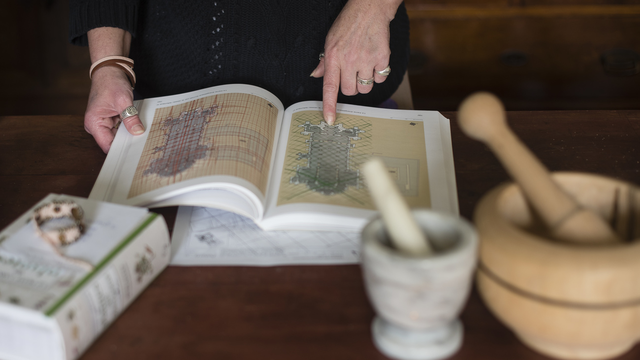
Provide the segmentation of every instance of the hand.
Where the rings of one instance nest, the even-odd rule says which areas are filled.
[[[357,82],[357,76],[364,80],[374,79],[375,83],[382,83],[387,78],[374,72],[384,70],[389,64],[390,51],[389,44],[389,24],[393,18],[401,1],[393,0],[349,0],[334,22],[326,38],[324,56],[311,76],[316,77],[323,77],[323,113],[325,121],[331,125],[335,122],[336,114],[336,108],[338,93],[340,89],[344,95],[355,95],[359,93],[365,94],[370,92],[374,85],[364,85]]]
[[[121,122],[120,113],[129,106],[133,105],[133,94],[130,83],[123,70],[112,66],[106,66],[96,70],[93,74],[91,88],[86,112],[84,122],[85,130],[92,135],[102,150],[106,153],[108,152],[117,130],[117,125]],[[144,128],[137,115],[129,117],[122,121],[129,132],[134,135],[139,135],[144,133]]]

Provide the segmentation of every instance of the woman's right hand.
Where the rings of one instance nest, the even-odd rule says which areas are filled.
[[[133,90],[130,82],[123,69],[118,66],[103,66],[95,70],[91,76],[92,80],[87,108],[85,113],[84,126],[86,131],[92,135],[102,150],[107,153],[111,147],[117,128],[121,121],[120,114],[128,107],[133,105]],[[91,59],[93,63],[107,56],[117,55],[122,56],[128,56],[131,40],[131,34],[119,28],[101,27],[90,30],[87,34]],[[123,122],[130,134],[137,135],[144,133],[144,128],[138,116],[127,117]]]
[[[130,82],[122,69],[114,66],[106,66],[94,71],[92,77],[92,81],[89,98],[84,120],[84,126],[86,131],[92,135],[102,150],[106,153],[108,152],[115,135],[118,126],[121,121],[120,116],[121,112],[133,104],[133,94]],[[129,132],[134,135],[139,135],[144,133],[144,128],[138,116],[127,117],[123,122]]]

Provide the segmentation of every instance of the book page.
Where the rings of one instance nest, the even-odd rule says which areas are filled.
[[[236,176],[247,180],[264,193],[266,189],[267,179],[278,111],[274,105],[265,99],[251,94],[225,93],[210,96],[171,106],[169,102],[159,103],[155,111],[153,120],[146,143],[137,166],[128,198],[132,198],[147,192],[172,184],[203,176],[218,175]]]
[[[292,229],[316,228],[328,223],[336,229],[359,229],[376,210],[359,170],[361,166],[372,155],[382,159],[408,205],[413,208],[430,208],[454,214],[458,213],[457,201],[449,125],[449,121],[437,112],[427,111],[393,110],[340,104],[335,124],[331,127],[323,121],[321,103],[303,102],[288,108],[283,123],[282,138],[278,148],[277,163],[274,168],[274,180],[270,189],[267,212],[261,225],[267,229],[286,227]]]
[[[282,112],[282,104],[271,94],[254,86],[236,85],[227,85],[185,94],[144,100],[140,108],[140,117],[147,131],[141,136],[131,136],[123,127],[119,130],[102,172],[90,197],[119,203],[152,206],[154,202],[168,199],[189,191],[220,187],[233,184],[244,189],[251,201],[262,201],[266,192],[273,155],[274,144],[277,140]]]
[[[339,113],[334,126],[329,126],[323,121],[322,112],[310,110],[292,113],[291,123],[277,202],[277,206],[296,203],[312,203],[354,207],[373,210],[375,206],[370,197],[359,170],[364,161],[372,156],[381,158],[410,206],[430,207],[430,198],[427,161],[423,123],[410,120],[392,120],[347,113]]]
[[[263,231],[251,219],[229,212],[217,209],[198,207],[180,207],[178,213],[172,237],[172,265],[193,266],[222,265],[265,266],[284,265],[327,264],[354,264],[359,262],[359,244],[360,234],[355,232],[303,231]]]

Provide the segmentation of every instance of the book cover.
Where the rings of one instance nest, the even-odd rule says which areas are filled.
[[[168,263],[170,256],[169,234],[163,218],[146,209],[99,202],[66,195],[50,194],[0,233],[0,332],[7,335],[0,338],[0,359],[75,359],[85,350]],[[56,244],[55,240],[63,237],[46,237],[52,234],[59,234],[81,227],[80,236],[67,244]],[[75,216],[55,216],[55,212],[64,212],[64,206],[74,206]]]

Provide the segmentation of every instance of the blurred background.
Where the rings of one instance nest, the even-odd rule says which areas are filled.
[[[411,42],[412,52],[409,73],[415,109],[447,111],[455,110],[462,99],[473,91],[482,90],[492,91],[502,98],[508,110],[640,109],[640,0],[405,0],[411,21]],[[89,88],[88,71],[90,64],[87,48],[72,46],[67,42],[68,0],[1,0],[0,5],[0,82],[0,115],[27,115],[84,114]]]

